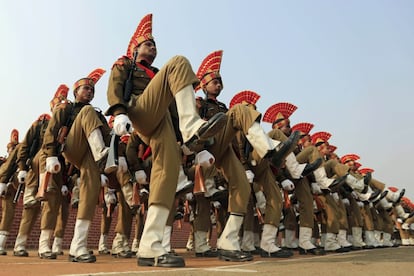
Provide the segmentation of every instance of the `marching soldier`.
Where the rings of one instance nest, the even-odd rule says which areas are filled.
[[[15,205],[13,202],[16,191],[17,185],[16,171],[17,169],[17,155],[18,151],[21,146],[19,143],[19,133],[17,129],[13,129],[11,133],[11,137],[10,141],[7,146],[8,157],[0,167],[0,194],[2,205],[2,215],[0,225],[0,255],[7,255],[7,252],[5,250],[5,246],[13,221],[15,209]]]
[[[43,174],[49,173],[54,174],[58,173],[61,168],[58,157],[61,153],[67,161],[79,169],[80,173],[80,196],[77,215],[74,232],[69,253],[69,261],[74,262],[96,262],[96,257],[87,250],[87,240],[90,224],[93,217],[98,199],[101,183],[107,185],[107,178],[99,173],[104,169],[101,169],[99,165],[105,161],[108,153],[109,135],[110,130],[105,119],[101,113],[97,112],[90,103],[94,97],[95,91],[95,85],[105,71],[102,69],[96,69],[85,78],[78,80],[74,85],[73,90],[75,102],[69,102],[59,105],[54,109],[53,114],[45,133],[42,150],[42,156],[45,160],[45,167],[40,169]]]
[[[184,142],[201,138],[209,138],[220,129],[224,121],[224,114],[220,114],[208,122],[201,119],[196,112],[195,108],[194,87],[198,82],[189,62],[184,57],[178,56],[174,57],[160,70],[151,66],[157,54],[155,43],[152,34],[152,13],[142,19],[133,36],[127,51],[127,55],[119,59],[112,68],[108,89],[108,101],[110,106],[105,115],[114,115],[114,130],[117,135],[129,133],[131,124],[137,130],[144,142],[152,148],[153,162],[150,181],[151,189],[147,217],[138,253],[138,265],[181,267],[185,265],[184,260],[180,257],[166,252],[161,243],[168,216],[173,203],[178,177],[180,157],[175,133],[170,114],[167,110],[174,99],[176,100],[180,128]],[[132,85],[131,89],[125,90],[127,79]]]

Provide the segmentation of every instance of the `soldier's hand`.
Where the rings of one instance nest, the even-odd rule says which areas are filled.
[[[200,166],[208,168],[209,167],[214,164],[215,160],[214,156],[209,152],[206,150],[204,150],[196,154],[195,159],[195,164],[199,164]]]
[[[311,189],[312,193],[316,195],[321,194],[322,194],[322,191],[320,187],[317,183],[313,182],[312,184],[311,182]]]
[[[46,171],[50,173],[54,174],[58,173],[61,169],[61,165],[57,157],[56,156],[46,157]]]
[[[109,182],[109,180],[106,175],[102,174],[101,175],[101,186],[103,187],[108,186]]]
[[[281,184],[283,189],[287,191],[291,191],[295,189],[295,186],[293,182],[289,179],[286,179],[281,182]]]
[[[0,183],[0,196],[4,196],[6,194],[7,190],[7,185],[4,183]]]
[[[147,177],[147,176],[144,170],[139,170],[135,172],[135,178],[138,183],[139,184],[141,185],[148,184]]]
[[[62,185],[61,192],[63,196],[67,196],[69,192],[69,190],[67,186],[66,185]]]
[[[24,183],[25,181],[25,179],[27,175],[27,171],[25,170],[21,170],[18,172],[18,176],[17,176],[19,184],[20,183]]]
[[[132,132],[133,128],[132,129],[132,124],[128,116],[124,114],[120,114],[115,117],[113,125],[113,129],[116,135],[121,136]]]
[[[114,189],[108,189],[107,193],[105,193],[104,198],[106,204],[116,204],[117,200],[115,192],[117,191]]]
[[[127,172],[128,168],[127,162],[125,157],[123,156],[122,156],[118,158],[118,172],[119,170],[122,174],[123,173]]]
[[[249,183],[253,183],[255,175],[254,174],[251,170],[247,170],[245,171],[246,175],[247,178]]]

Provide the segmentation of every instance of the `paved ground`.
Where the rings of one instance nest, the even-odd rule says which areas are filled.
[[[251,274],[280,275],[327,275],[331,276],[338,275],[373,275],[378,276],[387,275],[410,276],[414,275],[414,246],[357,251],[341,254],[332,254],[317,257],[300,255],[296,252],[292,258],[286,259],[270,259],[257,257],[251,262],[242,263],[226,262],[213,258],[195,258],[193,253],[177,250],[178,253],[185,257],[186,263],[186,268],[175,269],[144,267],[138,267],[135,259],[117,259],[110,256],[97,256],[97,262],[92,264],[86,264],[68,263],[67,258],[67,252],[56,260],[40,260],[35,251],[30,251],[30,256],[26,258],[10,256],[11,252],[6,256],[0,256],[0,275],[28,275],[32,276],[39,275],[45,276],[50,275],[140,275],[146,274],[157,275],[195,275],[199,276],[208,275],[228,275]]]

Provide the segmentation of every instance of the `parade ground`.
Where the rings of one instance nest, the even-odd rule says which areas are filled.
[[[132,275],[195,275],[199,276],[206,275],[234,275],[247,274],[252,275],[256,274],[271,275],[350,275],[373,275],[377,276],[386,275],[395,275],[402,276],[414,275],[414,246],[404,246],[404,247],[354,251],[340,254],[332,253],[322,256],[299,255],[297,250],[292,258],[286,259],[272,259],[255,256],[253,261],[240,263],[222,261],[215,258],[196,258],[193,252],[186,252],[183,248],[175,251],[185,257],[186,267],[182,268],[165,268],[143,267],[137,266],[136,258],[128,259],[118,259],[109,255],[103,256],[97,254],[97,262],[92,264],[72,263],[67,261],[68,253],[66,250],[63,256],[58,256],[58,260],[43,260],[38,257],[36,251],[29,251],[29,257],[14,257],[10,251],[7,256],[0,256],[0,275],[11,275],[15,276],[26,275],[34,276],[39,275],[45,276],[52,275],[121,275],[125,276]]]

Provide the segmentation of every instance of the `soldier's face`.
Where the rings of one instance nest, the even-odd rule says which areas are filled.
[[[207,83],[206,87],[205,85],[205,90],[206,90],[208,95],[212,95],[216,97],[219,96],[219,95],[222,90],[222,84],[220,80],[218,79],[214,79]]]
[[[91,102],[94,97],[94,89],[92,86],[88,85],[83,85],[79,87],[76,93],[76,101],[84,103],[88,103]]]
[[[144,60],[150,64],[152,64],[155,59],[157,55],[157,50],[156,46],[153,41],[148,40],[146,41],[145,41],[138,46],[136,50],[138,51],[138,60]]]

